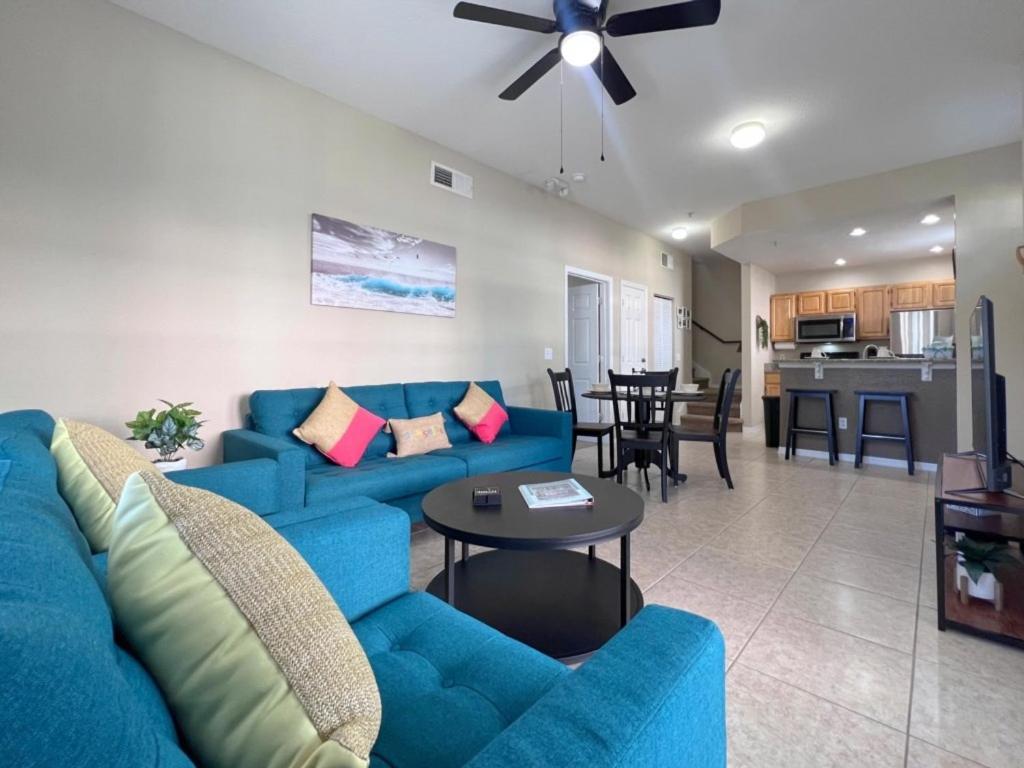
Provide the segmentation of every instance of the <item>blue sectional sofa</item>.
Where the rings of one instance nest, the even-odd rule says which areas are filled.
[[[584,666],[574,672],[423,593],[408,592],[409,517],[402,510],[354,496],[342,516],[332,507],[270,512],[281,534],[306,558],[340,605],[365,649],[377,678],[383,704],[383,723],[371,760],[372,768],[516,768],[578,766],[590,768],[725,768],[724,651],[721,635],[712,622],[678,611],[649,605]],[[194,766],[157,686],[115,632],[105,595],[103,560],[92,557],[71,513],[57,491],[56,468],[48,450],[54,421],[41,411],[0,414],[0,545],[6,553],[0,587],[0,748],[5,764],[173,768]],[[216,489],[244,503],[254,503],[275,484],[277,468],[265,460],[178,475],[177,480]]]
[[[381,418],[415,418],[442,412],[452,448],[400,459],[386,457],[395,448],[393,436],[383,432],[374,439],[359,465],[350,469],[331,464],[316,449],[298,440],[292,433],[316,407],[324,395],[324,388],[255,391],[250,398],[249,428],[224,432],[224,462],[269,458],[279,462],[283,474],[282,507],[295,513],[303,507],[330,504],[358,494],[404,509],[414,522],[422,519],[421,500],[428,491],[451,480],[484,473],[527,469],[569,471],[571,463],[572,441],[571,415],[554,411],[506,406],[499,381],[485,381],[477,383],[507,410],[509,419],[490,446],[474,439],[452,411],[465,395],[470,382],[456,381],[344,387],[345,394]]]

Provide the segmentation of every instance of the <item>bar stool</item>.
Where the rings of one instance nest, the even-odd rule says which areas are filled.
[[[789,411],[787,425],[785,459],[789,460],[791,452],[796,453],[796,439],[798,434],[808,434],[826,437],[829,462],[831,467],[838,459],[838,453],[833,402],[833,396],[836,390],[811,389],[789,389]],[[825,427],[801,427],[798,423],[798,405],[801,398],[822,400],[824,404],[825,418]]]
[[[859,399],[858,412],[858,423],[856,441],[855,468],[859,468],[863,460],[863,448],[865,439],[894,441],[904,443],[908,474],[914,475],[914,460],[911,431],[909,417],[909,392],[865,391],[855,391]],[[899,404],[902,426],[902,431],[898,433],[865,433],[867,406],[870,402],[890,402]]]

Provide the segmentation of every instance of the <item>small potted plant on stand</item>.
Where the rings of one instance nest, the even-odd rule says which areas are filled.
[[[173,404],[165,400],[160,400],[169,408],[158,412],[154,409],[139,411],[135,419],[126,423],[127,427],[132,430],[131,440],[144,441],[146,449],[157,449],[160,458],[153,462],[155,468],[164,473],[187,469],[187,458],[177,455],[180,450],[184,448],[199,450],[205,446],[204,441],[198,437],[198,431],[204,422],[196,420],[201,413],[191,407],[192,403]]]
[[[996,577],[994,569],[999,565],[1017,563],[1016,559],[1010,554],[1008,545],[1000,542],[987,542],[977,541],[960,532],[951,543],[957,557],[956,576],[956,585],[960,595],[961,602],[966,605],[972,596],[993,603],[997,610],[1001,610],[1003,602],[1002,584]]]

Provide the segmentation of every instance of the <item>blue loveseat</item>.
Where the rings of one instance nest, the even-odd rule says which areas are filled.
[[[385,432],[376,436],[359,465],[351,469],[336,466],[291,434],[321,402],[324,388],[255,391],[250,398],[249,428],[224,432],[224,461],[229,462],[265,458],[277,460],[283,471],[282,508],[300,517],[302,507],[342,502],[352,496],[368,497],[404,509],[414,522],[423,518],[420,503],[425,493],[449,481],[477,474],[526,469],[568,471],[571,465],[572,427],[569,413],[506,406],[499,381],[477,382],[508,411],[509,419],[490,446],[474,439],[452,411],[465,395],[470,382],[454,381],[344,387],[344,392],[363,407],[385,419],[409,419],[441,412],[452,447],[416,457],[388,458],[386,453],[395,451],[394,438]]]
[[[383,723],[371,760],[372,768],[530,768],[534,766],[585,766],[589,768],[721,768],[725,767],[724,650],[721,635],[711,622],[673,609],[648,606],[585,665],[574,672],[423,593],[408,593],[409,517],[402,511],[364,498],[341,515],[312,509],[299,521],[277,518],[278,530],[311,564],[353,625],[374,669],[383,701]],[[54,421],[40,410],[0,414],[0,545],[6,553],[0,587],[0,753],[7,765],[187,768],[194,765],[156,685],[115,632],[104,592],[104,561],[93,556],[56,487],[56,467],[48,451]],[[275,482],[273,462],[249,462],[178,476],[190,484],[215,487],[243,502],[257,496],[250,483],[268,489]]]

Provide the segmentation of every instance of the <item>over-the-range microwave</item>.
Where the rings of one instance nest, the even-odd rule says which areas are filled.
[[[797,316],[796,321],[796,341],[802,343],[851,342],[856,341],[856,315],[852,314],[845,314],[808,316]]]

